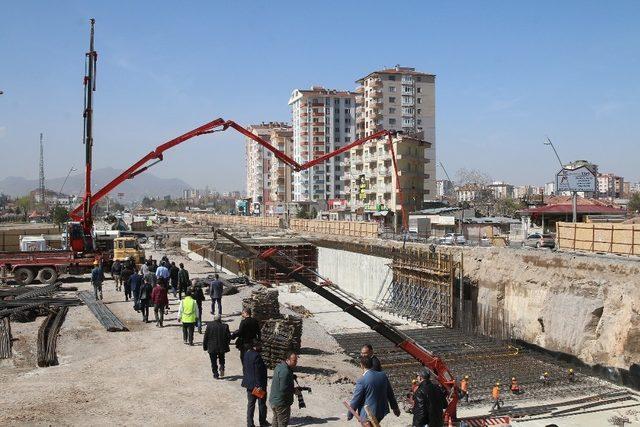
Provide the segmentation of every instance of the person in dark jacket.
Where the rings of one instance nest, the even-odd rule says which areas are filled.
[[[279,363],[275,367],[272,380],[269,401],[273,414],[272,427],[286,427],[289,423],[291,411],[291,406],[294,400],[295,387],[293,369],[297,366],[298,356],[294,351],[288,351],[285,360]]]
[[[211,314],[215,316],[215,305],[217,304],[219,314],[222,315],[222,307],[221,302],[223,291],[223,282],[219,279],[219,275],[215,273],[215,279],[210,285],[209,293],[211,300]]]
[[[111,275],[115,283],[115,287],[117,292],[121,291],[122,283],[121,276],[123,267],[122,263],[118,260],[115,260],[112,265],[111,268]]]
[[[380,362],[378,358],[374,355],[374,351],[372,345],[368,343],[362,347],[361,352],[361,356],[367,357],[371,358],[372,364],[372,369],[375,371],[381,372],[382,371],[382,367]]]
[[[240,353],[240,358],[242,362],[244,359],[244,355],[251,343],[255,340],[260,340],[261,336],[260,326],[258,321],[252,317],[251,308],[243,308],[241,315],[242,315],[243,319],[240,323],[238,330],[232,334],[232,339],[236,338],[235,344]]]
[[[179,273],[180,269],[176,266],[175,262],[171,262],[171,265],[169,269],[170,275],[170,284],[172,289],[173,297],[175,298],[177,294],[178,286]]]
[[[154,306],[154,313],[156,325],[158,327],[163,327],[164,314],[165,310],[169,303],[168,298],[168,293],[166,288],[157,283],[153,290],[151,294],[151,299]]]
[[[226,323],[222,323],[220,314],[214,317],[214,321],[207,324],[203,341],[203,347],[204,351],[208,352],[210,357],[211,365],[213,376],[216,379],[224,377],[225,367],[225,353],[230,351],[229,345],[231,338],[229,327]],[[219,363],[219,372],[218,369],[218,361]]]
[[[423,427],[427,425],[430,427],[441,427],[444,425],[443,416],[443,411],[447,406],[448,403],[445,396],[440,387],[430,381],[430,373],[427,369],[423,369],[418,375],[418,379],[419,385],[413,396],[414,403],[413,410],[413,427]]]
[[[182,292],[186,293],[187,290],[191,283],[190,280],[188,271],[184,268],[184,264],[180,262],[179,267],[180,267],[178,275],[179,297],[180,300],[182,300]]]
[[[142,314],[143,322],[148,323],[149,321],[149,308],[151,304],[151,297],[153,290],[153,285],[148,280],[144,280],[142,285],[140,289],[139,302],[139,308]]]
[[[94,290],[94,295],[96,300],[100,299],[101,300],[103,299],[102,286],[105,279],[102,267],[97,260],[93,263],[94,267],[91,272],[91,282],[93,286]]]
[[[267,381],[267,368],[260,354],[261,350],[261,342],[255,339],[244,355],[243,364],[243,377],[241,385],[246,389],[248,402],[247,409],[247,427],[254,427],[254,417],[256,400],[258,404],[259,416],[259,426],[269,426],[267,419],[267,408],[266,403],[267,397],[266,393]],[[254,390],[264,394],[262,398],[256,396],[253,392]]]
[[[195,300],[198,307],[198,310],[200,314],[200,318],[197,324],[198,333],[202,334],[202,319],[203,313],[202,308],[202,304],[205,299],[205,296],[201,285],[194,285],[192,288],[192,292],[194,300]]]
[[[133,298],[134,304],[134,309],[139,312],[139,304],[140,290],[143,283],[143,279],[142,275],[135,271],[129,278],[129,283]]]
[[[123,268],[121,275],[121,280],[124,288],[125,300],[126,301],[128,301],[132,296],[131,289],[131,285],[129,281],[129,279],[134,272],[133,268],[132,270],[128,265]]]
[[[397,418],[400,415],[400,410],[391,385],[387,376],[384,372],[380,372],[372,370],[372,361],[370,357],[364,356],[360,356],[360,365],[363,370],[363,375],[357,379],[352,399],[350,403],[350,407],[357,411],[360,417],[364,419],[368,419],[368,415],[365,409],[367,407],[372,415],[374,415],[379,423],[389,412],[390,406]],[[353,415],[350,411],[347,415],[347,419],[350,421]]]

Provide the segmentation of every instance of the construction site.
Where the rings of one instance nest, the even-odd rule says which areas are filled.
[[[301,356],[295,371],[306,404],[293,404],[290,425],[411,426],[417,373],[427,370],[447,400],[441,418],[449,426],[640,426],[640,264],[637,257],[562,250],[432,244],[382,238],[372,222],[282,218],[168,211],[148,211],[143,232],[133,230],[100,236],[107,226],[92,213],[97,203],[122,184],[161,162],[168,151],[184,142],[231,129],[272,153],[275,159],[295,171],[306,171],[340,154],[373,141],[388,148],[395,169],[394,131],[381,130],[302,164],[235,121],[216,118],[158,146],[98,190],[92,184],[93,102],[97,53],[94,48],[94,20],[86,59],[84,127],[85,193],[63,226],[10,224],[0,230],[3,250],[0,254],[0,425],[245,425],[246,390],[242,388],[243,367],[234,346],[227,355],[226,375],[212,379],[209,356],[203,351],[203,335],[196,333],[194,346],[183,345],[178,310],[181,298],[171,294],[163,328],[144,321],[108,274],[114,261],[131,262],[137,271],[151,259],[168,259],[187,268],[193,289],[204,289],[203,324],[213,320],[208,292],[216,273],[224,283],[222,321],[237,331],[243,309],[250,308],[261,329],[262,355],[271,381],[275,366],[292,350]],[[363,372],[358,361],[366,344],[371,346],[389,379],[401,410],[400,416],[389,415],[381,422],[369,415],[347,421],[354,385]],[[60,244],[22,251],[17,239],[29,234],[58,236]],[[92,273],[99,267],[108,273],[99,297],[92,284]],[[630,226],[631,255],[635,255],[638,229]],[[398,211],[398,226],[408,230],[407,211]],[[404,206],[396,167],[394,197]]]

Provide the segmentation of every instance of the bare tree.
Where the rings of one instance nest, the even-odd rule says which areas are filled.
[[[472,184],[489,185],[492,181],[491,176],[484,172],[474,169],[460,168],[456,173],[456,181],[458,185]]]

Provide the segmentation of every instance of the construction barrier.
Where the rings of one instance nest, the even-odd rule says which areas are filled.
[[[556,225],[556,236],[558,249],[565,250],[572,250],[603,253],[609,253],[623,255],[640,255],[640,224],[596,223],[578,223],[558,222]]]
[[[290,229],[295,231],[302,232],[357,237],[377,237],[379,232],[379,227],[378,223],[372,222],[340,221],[308,220],[304,219],[290,219]]]
[[[219,215],[203,213],[184,213],[184,212],[179,215],[196,222],[226,225],[240,225],[267,228],[281,228],[283,225],[281,219],[276,217],[265,217],[243,216],[223,215]]]

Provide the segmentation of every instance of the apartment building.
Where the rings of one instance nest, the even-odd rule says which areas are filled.
[[[454,191],[455,186],[453,182],[449,180],[437,180],[436,182],[437,194],[438,198],[442,198],[450,196]]]
[[[623,197],[624,191],[624,178],[611,173],[598,173],[597,178],[598,193],[599,197],[614,198],[618,198]]]
[[[309,90],[295,89],[289,100],[292,116],[293,140],[293,160],[302,164],[341,147],[355,140],[355,92],[326,89],[315,85]],[[293,173],[293,201],[313,201],[337,199],[343,198],[345,193],[345,171],[349,164],[349,153],[343,153],[307,170]]]
[[[250,138],[246,138],[245,146],[246,154],[246,183],[247,197],[251,199],[254,204],[258,203],[262,204],[270,200],[271,176],[271,165],[274,160],[273,154],[262,146]],[[265,140],[271,142],[272,131],[276,129],[289,129],[290,125],[280,122],[270,122],[249,126],[247,129]]]
[[[285,204],[292,201],[292,168],[279,161],[272,161],[270,167],[270,202],[273,204]],[[278,149],[289,156],[293,154],[293,131],[291,127],[276,128],[271,130],[270,139],[271,144]]]
[[[356,100],[357,104],[356,117],[357,121],[356,136],[362,138],[383,129],[401,131],[405,134],[413,136],[417,139],[429,142],[429,146],[424,152],[423,168],[424,172],[423,193],[422,200],[436,199],[437,193],[435,177],[436,173],[435,130],[435,75],[419,72],[413,68],[397,66],[373,72],[355,81],[360,85],[356,91],[357,95]],[[384,148],[384,141],[379,141],[374,144],[378,148]],[[351,149],[351,156],[356,155],[356,149]],[[390,156],[384,160],[390,160]]]
[[[499,181],[497,181],[488,185],[488,189],[491,190],[494,199],[498,200],[501,199],[514,198],[514,186],[510,184]]]
[[[396,180],[389,146],[385,139],[385,144],[369,144],[357,147],[352,150],[350,171],[349,202],[353,210],[361,208],[365,214],[382,211],[398,212],[403,208],[408,212],[420,210],[424,199],[425,190],[424,186],[425,180],[424,164],[425,154],[429,149],[431,144],[414,136],[400,134],[392,139],[397,162],[400,185],[402,192],[402,200],[398,199]]]

